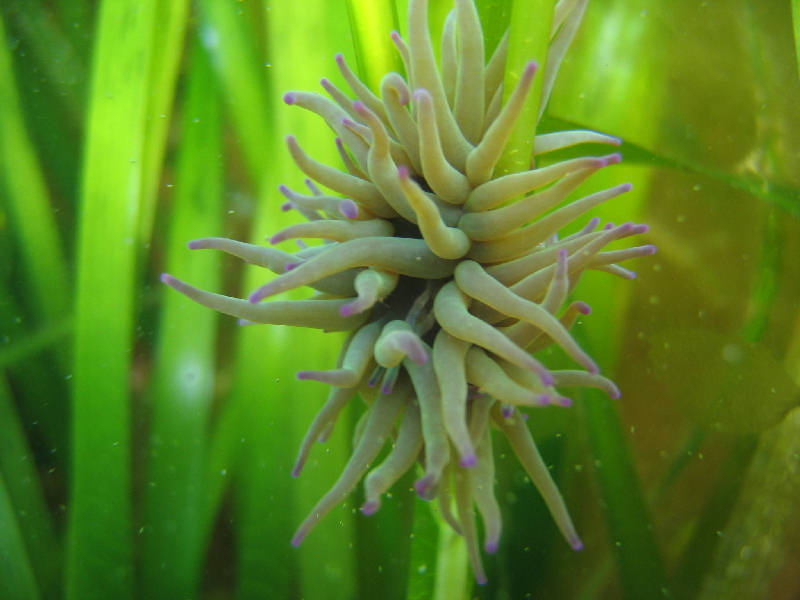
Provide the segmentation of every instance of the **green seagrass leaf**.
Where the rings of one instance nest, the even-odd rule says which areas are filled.
[[[798,68],[798,74],[800,77],[800,0],[792,0],[792,10],[793,28],[796,53],[796,60]]]
[[[651,337],[650,355],[655,376],[664,383],[675,401],[686,412],[689,418],[708,428],[728,433],[755,433],[763,431],[779,422],[792,406],[797,405],[800,397],[798,388],[764,344],[744,342],[734,336],[720,334],[705,330],[667,330],[655,333]]]

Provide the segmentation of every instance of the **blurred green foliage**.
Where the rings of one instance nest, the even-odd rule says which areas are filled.
[[[316,448],[300,480],[288,477],[296,446],[326,393],[321,385],[293,380],[297,368],[328,368],[341,338],[273,327],[242,328],[163,289],[156,279],[165,269],[202,287],[242,296],[261,282],[259,272],[212,253],[188,253],[184,241],[207,234],[260,241],[292,218],[278,211],[277,184],[303,185],[283,146],[289,131],[319,160],[337,161],[331,137],[316,117],[279,101],[286,89],[316,89],[322,75],[345,87],[331,58],[338,51],[374,86],[385,69],[398,69],[387,29],[403,30],[407,1],[323,0],[288,1],[6,0],[0,6],[0,503],[0,595],[4,598],[424,598],[443,588],[482,598],[728,598],[745,588],[752,598],[793,599],[800,588],[797,495],[797,411],[800,378],[800,110],[798,2],[738,0],[728,2],[593,0],[565,62],[540,128],[587,127],[620,136],[626,161],[586,184],[584,193],[629,179],[636,190],[596,213],[606,220],[647,222],[659,255],[641,263],[636,283],[587,277],[574,292],[595,310],[575,328],[624,395],[616,404],[589,394],[569,410],[545,408],[529,422],[584,538],[585,550],[575,555],[560,539],[542,502],[507,448],[497,443],[497,488],[505,522],[500,552],[486,559],[490,584],[477,590],[447,557],[448,538],[436,539],[438,521],[403,480],[375,517],[356,515],[357,498],[334,510],[297,551],[289,546],[291,531],[345,462],[359,408],[353,405],[326,446]],[[529,23],[542,25],[522,1],[478,0],[490,51],[510,21],[523,62]],[[441,24],[450,2],[431,0],[431,22]]]

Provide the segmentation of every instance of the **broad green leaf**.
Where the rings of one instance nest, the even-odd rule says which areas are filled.
[[[142,167],[146,154],[146,113],[151,59],[158,43],[155,2],[147,1],[132,5],[106,0],[100,5],[88,110],[78,240],[72,430],[72,478],[70,491],[66,598],[114,597],[120,600],[133,597],[131,518],[129,370],[131,353],[139,213],[142,190]]]
[[[533,149],[533,138],[539,118],[543,76],[546,68],[555,0],[511,0],[509,43],[503,87],[503,97],[507,98],[518,82],[527,63],[534,59],[538,64],[538,71],[529,94],[528,99],[496,168],[498,174],[523,171],[530,168]]]
[[[150,598],[194,598],[199,590],[203,552],[209,539],[211,523],[204,516],[208,494],[205,476],[209,419],[214,384],[217,314],[165,288],[151,400],[153,406],[145,490],[141,589],[143,596]],[[219,289],[221,256],[214,252],[196,253],[187,251],[186,241],[218,233],[223,216],[220,101],[207,54],[195,37],[188,76],[188,89],[183,108],[180,151],[172,189],[174,194],[168,238],[167,272],[204,289]],[[177,547],[173,542],[176,537],[183,541]]]
[[[145,246],[151,238],[157,203],[160,196],[158,186],[161,178],[176,82],[183,55],[183,48],[190,5],[189,0],[172,0],[168,2],[157,3],[155,21],[159,43],[158,53],[153,57],[148,75],[149,87],[146,127],[146,149],[142,171],[142,191],[141,222],[139,228],[139,238]]]

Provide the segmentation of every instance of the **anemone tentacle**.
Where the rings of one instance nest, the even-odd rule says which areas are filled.
[[[297,210],[306,220],[273,234],[272,244],[295,238],[302,249],[292,252],[212,236],[188,243],[191,249],[218,249],[277,274],[243,300],[200,290],[164,273],[161,281],[199,303],[239,318],[241,323],[272,323],[351,332],[332,370],[299,370],[297,378],[331,385],[330,393],[303,438],[291,475],[298,476],[316,440],[325,443],[346,403],[360,394],[367,406],[354,431],[354,451],[338,479],[301,524],[291,542],[297,546],[320,519],[357,485],[387,441],[394,443],[384,460],[365,475],[363,513],[370,516],[380,508],[382,496],[417,462],[421,473],[413,486],[421,499],[437,500],[443,519],[464,537],[476,581],[485,583],[475,511],[483,521],[483,549],[495,553],[501,534],[501,508],[494,493],[493,439],[505,435],[569,544],[576,550],[582,545],[565,505],[524,420],[543,405],[567,407],[572,403],[560,388],[585,387],[601,389],[614,400],[620,393],[568,331],[590,306],[570,297],[586,269],[630,279],[636,274],[619,264],[654,253],[652,244],[606,250],[608,245],[648,230],[631,222],[616,226],[591,218],[578,222],[589,210],[631,189],[628,183],[573,199],[571,195],[595,172],[620,162],[620,153],[557,160],[519,173],[493,174],[515,124],[542,77],[539,105],[543,111],[559,65],[580,21],[588,0],[562,0],[556,5],[548,55],[539,70],[530,60],[504,103],[503,83],[509,36],[507,31],[487,61],[478,13],[472,0],[456,0],[444,24],[440,67],[436,64],[428,25],[427,0],[409,0],[408,43],[396,31],[390,34],[407,74],[386,73],[376,93],[360,80],[339,54],[334,59],[350,91],[340,89],[324,77],[320,82],[327,95],[301,91],[286,92],[284,102],[317,113],[334,133],[341,167],[328,166],[306,154],[292,135],[285,138],[291,157],[307,178],[308,196],[281,184],[282,210]],[[592,130],[538,133],[531,158],[586,143],[620,146],[620,139]],[[577,364],[576,368],[551,371],[533,354],[555,343]],[[308,299],[262,301],[274,295],[308,286],[314,293]],[[321,244],[306,246],[299,238],[319,239]],[[578,220],[563,238],[558,232]]]

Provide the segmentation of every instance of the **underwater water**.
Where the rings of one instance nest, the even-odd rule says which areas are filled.
[[[590,211],[604,222],[649,224],[641,242],[658,246],[657,254],[625,263],[638,274],[634,281],[588,272],[570,296],[592,306],[570,331],[622,393],[616,401],[595,390],[569,390],[573,406],[530,409],[527,423],[584,544],[577,553],[565,542],[540,495],[503,437],[494,436],[495,492],[504,524],[498,551],[482,555],[488,583],[476,586],[463,542],[413,489],[419,473],[412,469],[385,496],[377,514],[362,515],[363,485],[322,520],[298,549],[289,545],[296,528],[345,467],[363,407],[350,401],[326,444],[316,444],[300,477],[290,476],[299,444],[327,394],[326,385],[294,378],[300,369],[332,369],[343,335],[281,326],[247,326],[192,303],[158,282],[165,270],[203,289],[244,297],[266,281],[262,272],[220,253],[187,251],[186,241],[212,235],[261,243],[298,217],[280,210],[279,183],[302,190],[303,176],[291,161],[283,137],[290,132],[318,160],[338,161],[332,135],[317,116],[282,102],[285,90],[319,90],[322,76],[348,89],[332,58],[338,51],[374,90],[384,71],[403,69],[387,36],[393,28],[406,35],[406,1],[115,1],[6,1],[0,8],[0,366],[0,598],[349,598],[791,599],[800,597],[800,175],[800,97],[797,2],[592,0],[559,74],[538,132],[585,128],[620,137],[623,161],[596,174],[580,187],[582,195],[630,181],[634,190]],[[549,1],[477,0],[489,51],[497,44],[510,20],[553,8]],[[431,31],[438,32],[453,2],[430,0]],[[575,364],[558,348],[536,355],[552,369]]]

